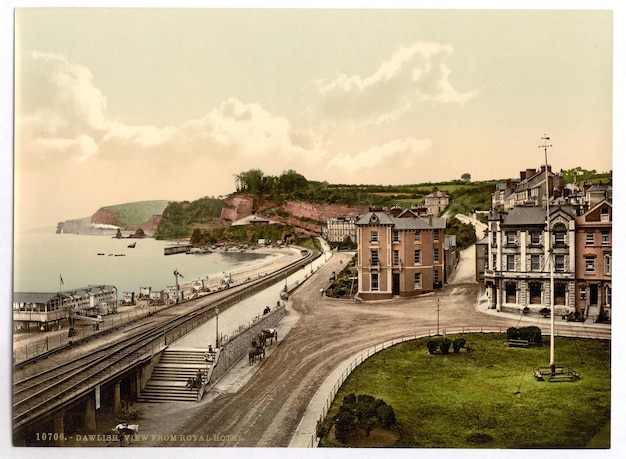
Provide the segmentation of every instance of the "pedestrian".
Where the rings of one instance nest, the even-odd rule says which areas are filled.
[[[320,290],[320,296],[323,296],[324,294],[324,290],[322,287]]]

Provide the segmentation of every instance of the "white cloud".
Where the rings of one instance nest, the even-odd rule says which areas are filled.
[[[399,48],[370,75],[366,76],[338,74],[334,79],[321,79],[314,83],[322,100],[321,109],[324,115],[336,120],[348,121],[356,124],[373,122],[378,123],[389,121],[414,108],[421,102],[463,104],[476,95],[472,92],[462,93],[457,91],[449,81],[450,70],[446,64],[453,51],[453,46],[428,42],[420,42]]]
[[[33,52],[17,65],[16,92],[16,144],[19,148],[21,164],[30,167],[46,166],[45,162],[51,160],[65,165],[81,163],[98,152],[98,140],[109,125],[105,115],[106,107],[106,100],[101,91],[94,86],[92,73],[86,67],[69,63],[64,57],[55,54]]]
[[[329,162],[328,166],[331,168],[337,167],[343,169],[348,173],[353,174],[374,169],[384,170],[397,168],[406,169],[411,167],[417,158],[425,155],[432,144],[432,140],[428,139],[420,139],[409,138],[405,139],[397,139],[365,150],[352,155],[342,153],[333,157]]]

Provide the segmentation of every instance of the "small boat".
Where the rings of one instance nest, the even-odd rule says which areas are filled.
[[[104,256],[106,254],[102,253],[99,253],[96,255],[100,256]]]
[[[136,242],[134,242],[130,244],[129,243],[128,248],[135,248],[136,244]]]

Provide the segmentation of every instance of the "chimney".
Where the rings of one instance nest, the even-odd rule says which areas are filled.
[[[428,215],[429,219],[429,226],[431,226],[432,228],[433,220],[433,215],[431,214]]]
[[[402,213],[402,207],[398,205],[393,205],[390,212],[392,216],[392,217],[396,218],[397,217]]]

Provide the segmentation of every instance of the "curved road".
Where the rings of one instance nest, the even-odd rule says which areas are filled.
[[[164,437],[151,436],[133,444],[137,446],[190,446],[287,447],[313,395],[334,368],[361,350],[391,339],[414,334],[420,335],[433,334],[437,331],[437,316],[436,299],[440,300],[439,324],[442,333],[446,326],[456,329],[463,327],[500,327],[504,330],[519,323],[519,319],[511,316],[480,313],[476,306],[482,289],[474,279],[474,246],[462,252],[460,263],[449,284],[435,294],[412,299],[398,299],[358,304],[320,297],[320,289],[327,286],[330,273],[341,269],[350,258],[351,254],[339,253],[291,296],[284,321],[293,322],[293,326],[263,363],[237,391],[224,391],[209,401],[205,400],[198,404],[161,404],[144,411],[144,434],[156,431]]]

